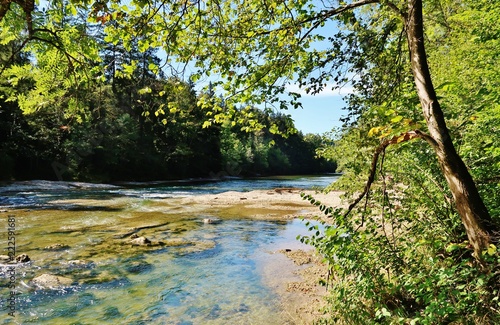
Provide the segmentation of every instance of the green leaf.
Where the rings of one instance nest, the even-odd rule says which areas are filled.
[[[449,245],[445,248],[446,252],[450,253],[458,249],[460,245],[453,243]]]
[[[401,121],[403,118],[403,116],[397,116],[391,119],[392,124],[393,123],[396,123]]]

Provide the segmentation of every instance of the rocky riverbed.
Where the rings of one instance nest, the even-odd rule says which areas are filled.
[[[300,197],[298,188],[281,188],[272,190],[259,190],[247,192],[229,192],[160,199],[146,199],[117,197],[112,199],[86,198],[59,199],[47,202],[43,210],[23,209],[2,210],[1,215],[15,215],[18,228],[17,251],[30,257],[21,268],[24,277],[20,281],[20,291],[27,294],[33,290],[49,290],[67,288],[71,291],[91,285],[104,285],[108,283],[127,286],[131,278],[156,272],[157,266],[152,258],[139,257],[144,255],[153,256],[167,252],[170,259],[176,256],[209,256],[217,253],[220,239],[218,229],[224,229],[225,223],[243,219],[260,227],[259,221],[288,222],[299,217],[310,219],[321,214],[319,210]],[[282,313],[281,319],[287,319],[286,324],[308,324],[321,315],[318,311],[322,304],[322,297],[326,291],[319,283],[326,278],[326,269],[309,248],[292,244],[272,252],[258,263],[265,283],[278,294]],[[340,202],[339,193],[321,194],[309,191],[318,200],[329,206],[338,206]],[[194,229],[197,235],[190,235]]]

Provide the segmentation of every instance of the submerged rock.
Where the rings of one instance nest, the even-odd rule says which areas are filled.
[[[185,240],[187,239],[179,238],[173,238],[165,241],[162,241],[163,245],[171,247],[179,246],[183,246],[191,244],[192,242]]]
[[[236,310],[236,312],[241,313],[246,313],[250,311],[250,307],[247,305],[243,303],[242,302]]]
[[[50,274],[43,274],[37,277],[36,277],[31,280],[31,283],[38,287],[42,289],[56,289],[70,286],[73,282],[73,280],[69,278]]]
[[[151,241],[147,238],[143,236],[136,238],[132,240],[131,241],[132,245],[141,246],[149,246],[151,245]]]
[[[217,304],[216,305],[212,307],[208,316],[206,317],[209,319],[214,320],[220,317],[221,315],[221,311],[222,311],[221,307]]]
[[[108,306],[104,311],[103,320],[108,320],[115,319],[123,317],[123,315],[119,310],[118,308],[113,306]]]
[[[135,274],[152,271],[151,270],[154,268],[153,265],[144,261],[134,261],[124,266],[124,268],[127,272]]]
[[[216,247],[216,242],[214,241],[206,240],[203,240],[199,241],[194,241],[189,243],[189,245],[180,249],[179,253],[182,254],[198,253],[206,251],[212,249]]]
[[[59,251],[64,250],[70,248],[68,247],[70,246],[59,243],[55,243],[57,244],[50,245],[45,247],[44,250],[53,251]]]
[[[31,260],[29,256],[26,254],[21,254],[16,257],[16,261],[19,263],[25,263],[30,261]]]
[[[131,282],[121,274],[115,274],[109,270],[104,271],[99,273],[96,272],[81,278],[77,281],[81,284],[94,285],[102,285],[111,288],[119,286],[123,286],[128,284]]]

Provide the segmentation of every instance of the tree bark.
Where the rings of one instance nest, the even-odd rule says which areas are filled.
[[[448,130],[431,78],[424,45],[424,36],[422,6],[422,0],[408,0],[408,13],[406,17],[406,29],[412,70],[416,87],[430,135],[434,140],[433,148],[436,154],[440,167],[453,195],[456,207],[466,231],[469,241],[472,246],[477,259],[481,261],[481,254],[494,240],[497,233],[497,228],[480,196],[473,180],[465,164],[456,151]]]

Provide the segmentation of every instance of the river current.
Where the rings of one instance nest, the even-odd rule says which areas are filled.
[[[0,255],[9,255],[8,229],[14,227],[16,255],[27,254],[32,261],[16,264],[14,278],[9,271],[13,268],[5,262],[0,268],[0,324],[249,324],[292,324],[281,308],[278,295],[266,279],[269,260],[280,258],[275,252],[281,249],[302,247],[295,239],[298,234],[308,234],[304,223],[299,220],[254,220],[242,217],[232,210],[231,215],[219,215],[224,221],[216,224],[204,224],[204,212],[174,205],[176,198],[234,191],[266,190],[280,187],[310,189],[321,189],[336,180],[337,176],[316,176],[225,180],[214,182],[184,182],[128,183],[114,185],[40,181],[20,182],[0,186]],[[68,284],[44,289],[34,284],[33,279],[43,274],[55,275],[71,280]],[[140,230],[133,233],[147,236],[156,245],[144,246],[130,246],[130,229]],[[15,308],[14,317],[8,315]]]

